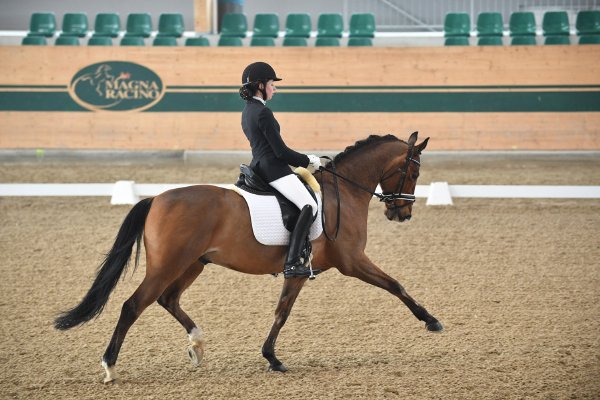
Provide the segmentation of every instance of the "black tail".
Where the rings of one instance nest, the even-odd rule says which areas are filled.
[[[122,224],[111,249],[98,269],[96,278],[91,287],[81,302],[73,308],[60,314],[55,320],[54,325],[56,329],[63,330],[69,329],[89,321],[100,314],[103,310],[122,273],[127,269],[132,252],[133,245],[137,240],[137,249],[135,261],[136,268],[139,261],[141,241],[147,216],[154,198],[147,198],[137,203],[130,211]]]

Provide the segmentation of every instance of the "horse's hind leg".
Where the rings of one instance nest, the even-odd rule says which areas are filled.
[[[363,281],[386,290],[396,296],[407,306],[417,319],[425,322],[427,330],[434,332],[438,332],[443,330],[443,325],[422,306],[415,301],[397,281],[386,274],[374,264],[364,255],[361,259],[354,261],[350,265],[346,265],[338,268],[344,275],[353,276]]]
[[[276,358],[274,347],[279,333],[287,319],[294,303],[307,278],[303,278],[284,279],[284,284],[275,313],[275,319],[269,334],[262,348],[262,354],[270,363],[269,369],[275,371],[282,372],[286,372],[287,368]]]
[[[203,356],[204,350],[204,341],[202,337],[202,331],[180,307],[180,299],[182,294],[194,281],[204,269],[204,264],[198,261],[190,266],[183,275],[170,285],[158,299],[158,303],[168,311],[185,329],[188,334],[188,338],[190,342],[188,349],[188,354],[193,364],[199,366]]]
[[[130,298],[124,302],[118,322],[112,337],[104,355],[102,364],[106,371],[105,383],[116,380],[115,366],[121,346],[129,329],[149,305],[155,302],[168,286],[182,274],[185,270],[170,263],[163,267],[150,269],[150,264],[147,264],[146,275],[143,281]],[[152,269],[153,273],[149,273]]]

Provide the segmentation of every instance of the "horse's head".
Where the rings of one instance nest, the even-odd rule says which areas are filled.
[[[393,158],[385,168],[380,183],[383,193],[386,197],[385,202],[386,208],[384,213],[389,220],[394,220],[400,222],[411,219],[412,205],[415,199],[414,194],[419,173],[420,165],[420,155],[427,145],[429,138],[417,145],[418,132],[414,132],[410,137],[407,143],[406,151]]]

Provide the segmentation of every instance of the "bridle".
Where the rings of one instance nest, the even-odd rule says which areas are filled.
[[[402,193],[408,173],[408,169],[411,162],[415,163],[416,165],[420,166],[420,162],[413,158],[414,149],[414,145],[409,145],[404,165],[392,172],[387,176],[383,177],[379,182],[383,182],[399,172],[401,173],[401,178],[397,186],[395,191],[387,194],[384,192],[380,198],[380,201],[384,201],[388,209],[396,210],[407,206],[415,202],[416,199],[414,194],[410,194]],[[397,205],[393,202],[396,200],[403,200],[409,202],[401,205]]]
[[[415,202],[416,199],[414,194],[402,193],[411,161],[420,167],[420,162],[413,158],[414,154],[414,145],[410,144],[407,151],[407,155],[403,166],[396,169],[388,174],[383,173],[380,183],[400,172],[401,178],[394,192],[387,192],[377,193],[337,173],[334,161],[328,156],[320,157],[330,160],[331,170],[321,166],[317,171],[321,174],[321,178],[323,210],[321,216],[323,231],[327,239],[331,241],[335,241],[339,233],[340,221],[340,213],[341,205],[338,182],[337,178],[341,178],[356,187],[378,198],[380,202],[384,202],[388,210],[397,210],[408,206]],[[325,218],[325,198],[324,181],[322,177],[323,172],[327,172],[333,175],[333,179],[336,192],[337,207],[336,220],[336,229],[332,238],[326,231]],[[394,204],[399,199],[408,203],[400,205]]]

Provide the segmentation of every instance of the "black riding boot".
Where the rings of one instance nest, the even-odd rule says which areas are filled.
[[[302,258],[302,251],[305,245],[310,227],[313,221],[312,206],[306,205],[301,211],[294,229],[291,235],[289,248],[284,268],[284,277],[289,278],[303,276],[313,276],[321,272],[321,270],[310,270],[309,265],[309,261]]]

